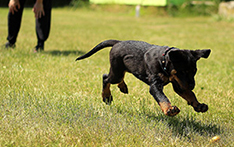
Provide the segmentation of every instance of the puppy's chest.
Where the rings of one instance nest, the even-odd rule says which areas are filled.
[[[164,83],[164,84],[168,84],[170,81],[169,82],[169,77],[168,77],[161,73],[158,73],[158,75]]]

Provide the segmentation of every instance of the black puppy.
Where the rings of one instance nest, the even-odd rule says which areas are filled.
[[[96,46],[90,51],[86,54],[82,56],[77,58],[76,60],[80,60],[88,57],[92,55],[98,51],[106,47],[112,47],[110,54],[110,69],[109,74],[103,74],[103,85],[102,94],[103,100],[106,104],[110,104],[113,100],[110,89],[110,84],[118,84],[120,91],[124,93],[128,93],[128,89],[124,79],[125,72],[132,73],[134,76],[150,86],[150,93],[158,103],[164,113],[169,116],[174,116],[180,112],[180,111],[176,106],[172,106],[169,100],[163,92],[163,86],[167,85],[170,81],[172,84],[175,92],[187,101],[189,105],[193,106],[194,110],[197,112],[205,112],[208,110],[208,106],[206,104],[202,104],[198,102],[195,95],[192,91],[194,89],[195,83],[194,77],[197,71],[196,63],[201,57],[206,58],[208,57],[211,51],[210,49],[200,50],[182,50],[173,47],[152,45],[142,41],[125,41],[111,40],[107,40],[102,42]]]

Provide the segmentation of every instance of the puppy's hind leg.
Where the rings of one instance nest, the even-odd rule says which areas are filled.
[[[128,88],[124,80],[124,79],[123,77],[120,83],[118,83],[118,87],[122,93],[127,94],[128,94]]]
[[[103,102],[104,102],[108,105],[110,105],[113,100],[113,98],[111,94],[110,88],[110,84],[108,79],[108,75],[106,74],[104,74],[103,77],[103,85],[102,94]]]
[[[118,87],[122,93],[127,94],[128,94],[128,88],[125,82],[124,81],[123,79],[118,85]]]
[[[106,104],[110,105],[113,100],[113,98],[111,94],[110,87],[111,84],[118,84],[118,88],[119,87],[121,92],[126,93],[128,93],[128,89],[127,86],[123,80],[124,76],[124,72],[125,73],[122,68],[113,66],[116,68],[111,67],[110,70],[109,74],[104,74],[103,77],[103,87],[102,94],[103,100]]]

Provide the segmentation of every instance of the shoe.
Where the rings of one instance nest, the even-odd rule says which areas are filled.
[[[44,47],[42,46],[37,45],[37,46],[34,47],[34,53],[35,53],[39,52],[44,51]]]
[[[9,49],[10,48],[14,49],[15,48],[15,44],[13,44],[9,42],[7,42],[4,46],[5,49]]]

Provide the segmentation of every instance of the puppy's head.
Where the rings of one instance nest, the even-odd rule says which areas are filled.
[[[170,79],[172,80],[170,81],[175,83],[175,85],[179,85],[176,87],[183,91],[188,90],[193,90],[195,86],[195,82],[194,77],[197,71],[197,69],[196,62],[201,58],[208,58],[208,57],[210,54],[211,50],[209,49],[206,49],[202,50],[171,50],[169,53],[169,59],[171,63],[171,76]]]

